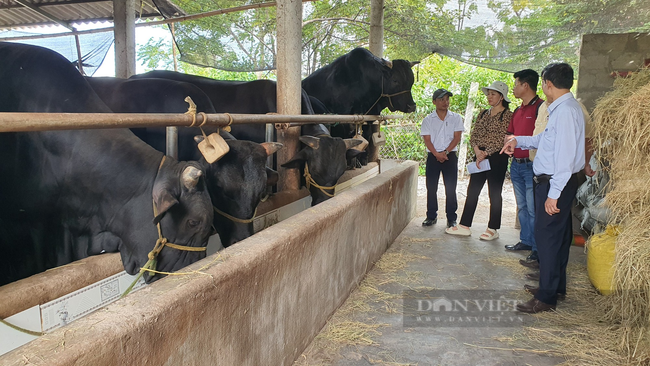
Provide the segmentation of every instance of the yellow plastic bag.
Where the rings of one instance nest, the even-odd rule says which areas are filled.
[[[587,270],[590,281],[595,288],[603,295],[610,295],[613,291],[613,279],[615,260],[615,245],[616,239],[619,233],[618,228],[613,226],[608,226],[605,232],[592,236],[589,241],[587,252]]]

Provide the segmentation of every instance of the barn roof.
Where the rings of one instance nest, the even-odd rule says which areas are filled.
[[[113,20],[113,0],[0,0],[0,30],[59,25],[64,25],[67,29],[76,24],[89,23]],[[167,17],[186,15],[183,11],[169,0],[136,0],[136,19]]]

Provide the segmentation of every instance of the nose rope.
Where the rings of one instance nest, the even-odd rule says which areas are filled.
[[[391,96],[392,97],[406,93],[410,92],[410,90],[406,90],[399,92],[391,94],[384,94],[383,79],[382,80],[382,90],[380,95],[378,98],[368,110],[365,114],[367,115],[374,106],[378,103],[381,98],[386,97],[388,98],[391,108],[394,109],[394,105],[393,107]]]
[[[160,222],[157,223],[158,238],[152,250],[148,254],[148,260],[140,270],[136,278],[123,294],[122,297],[126,296],[141,277],[146,272],[161,274],[174,274],[172,273],[156,271],[157,261],[157,256],[165,246],[178,250],[196,252],[206,251],[207,247],[195,247],[175,244],[170,242],[163,236]],[[158,215],[157,208],[154,200],[153,202],[153,212],[155,218]],[[158,169],[158,174],[165,161],[165,157],[164,154]]]
[[[241,223],[249,223],[253,222],[256,216],[257,211],[257,207],[256,207],[252,217],[249,219],[240,219],[226,213],[220,210],[215,206],[213,206],[214,211],[230,220],[234,222]]]
[[[306,183],[307,189],[309,189],[311,185],[312,185],[319,189],[321,192],[330,197],[334,197],[334,193],[330,193],[325,191],[326,189],[329,190],[333,190],[336,188],[337,184],[336,184],[332,186],[322,186],[316,183],[315,181],[309,172],[308,165],[309,164],[305,163],[305,169],[304,176],[306,179]]]

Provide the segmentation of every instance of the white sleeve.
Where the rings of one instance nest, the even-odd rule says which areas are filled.
[[[455,115],[459,118],[456,119],[456,125],[454,129],[455,132],[459,131],[464,132],[464,124],[462,116],[461,116],[458,114]]]
[[[430,116],[426,116],[422,122],[420,136],[431,135],[432,135],[431,127],[431,123]]]

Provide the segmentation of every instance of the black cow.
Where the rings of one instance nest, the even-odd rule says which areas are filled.
[[[201,131],[197,128],[183,128],[178,129],[178,160],[198,160],[206,172],[207,184],[213,204],[220,211],[240,220],[235,221],[217,212],[214,216],[214,224],[223,246],[227,247],[254,234],[252,218],[258,205],[265,194],[267,185],[274,185],[278,179],[278,172],[265,167],[267,156],[278,150],[283,145],[276,143],[257,143],[235,139],[228,133],[221,131],[221,135],[226,139],[230,149],[226,155],[212,164],[208,164],[199,151],[196,139],[202,140]],[[184,113],[189,105],[184,100],[186,96],[190,96],[196,105],[199,112],[215,113],[214,107],[205,93],[192,84],[164,79],[85,78],[101,98],[115,113]],[[164,152],[166,147],[165,128],[134,129],[137,136],[158,150]],[[207,135],[217,130],[213,127],[205,125],[204,130]]]
[[[379,115],[385,107],[392,111],[399,111],[410,113],[416,111],[416,105],[412,97],[411,90],[414,81],[414,77],[411,67],[420,62],[412,62],[404,60],[397,60],[389,61],[376,57],[369,51],[363,48],[357,48],[338,58],[331,63],[317,70],[302,81],[302,87],[309,96],[314,96],[324,104],[329,111],[338,114],[362,114]],[[355,135],[354,125],[341,125],[332,129],[332,135],[348,138]],[[364,125],[362,136],[372,143],[371,129]]]
[[[195,162],[177,162],[172,159],[163,159],[163,155],[140,140],[127,129],[54,131],[15,133],[0,133],[0,233],[2,284],[90,255],[120,251],[125,271],[134,275],[145,263],[159,236],[155,223],[159,223],[164,237],[171,243],[194,247],[205,246],[212,231],[213,211],[201,166]],[[106,113],[111,112],[77,71],[64,57],[48,49],[13,43],[0,43],[0,112],[41,112]],[[206,252],[187,251],[166,247],[158,255],[157,270],[169,272],[177,270],[204,257]],[[145,279],[151,281],[158,277],[146,274]]]
[[[277,87],[276,82],[269,80],[259,80],[247,82],[235,81],[221,81],[193,75],[189,75],[171,71],[157,70],[135,76],[131,78],[162,78],[192,83],[204,91],[210,99],[217,113],[234,113],[257,114],[273,113],[277,112]],[[315,149],[307,145],[296,157],[295,161],[286,167],[297,167],[301,161],[307,162],[310,172],[319,186],[333,186],[345,171],[346,165],[346,151],[361,142],[357,140],[344,140],[331,137],[326,127],[320,123],[315,125],[303,125],[301,129],[301,136],[314,136],[320,139],[319,149]],[[237,138],[260,142],[265,141],[265,125],[233,126],[232,134]],[[301,110],[303,114],[314,114],[309,98],[303,90],[301,98]],[[322,190],[317,189],[310,189],[312,196],[312,206],[329,198]],[[331,194],[332,190],[326,191]]]

